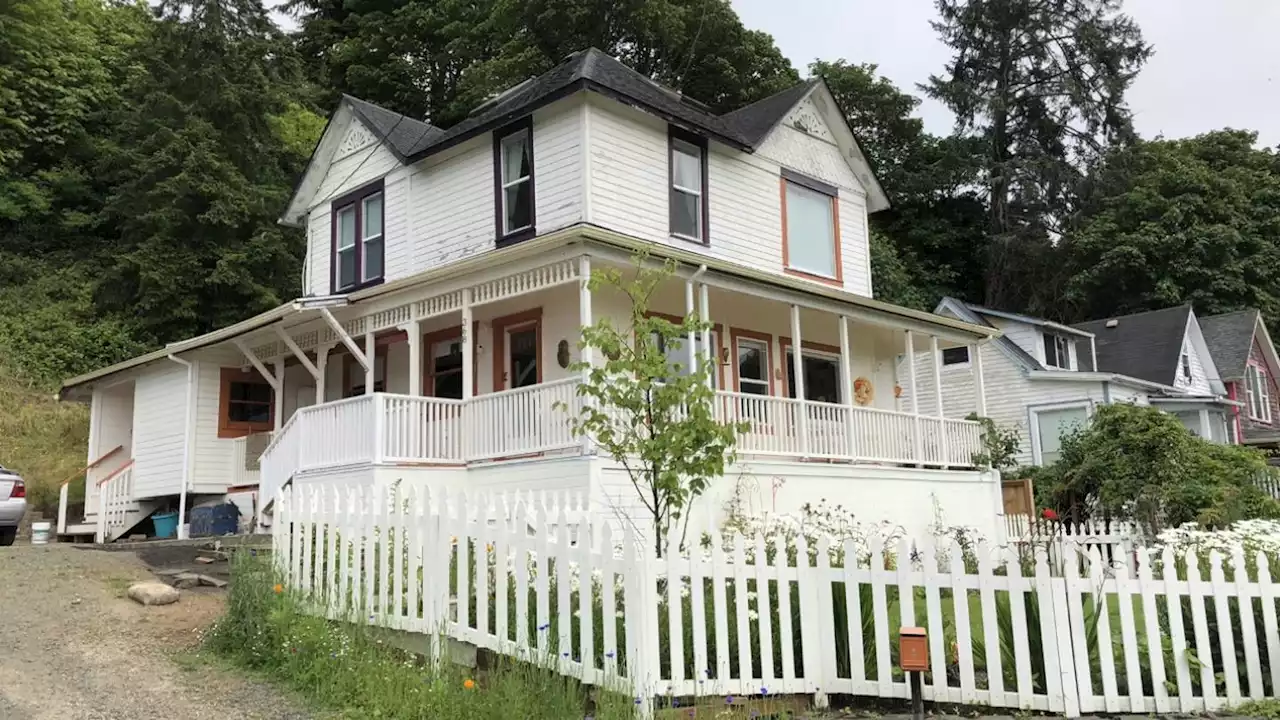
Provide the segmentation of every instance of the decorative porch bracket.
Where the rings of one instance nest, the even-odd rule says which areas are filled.
[[[300,348],[290,335],[286,333],[280,325],[274,325],[274,329],[277,335],[281,340],[290,350],[299,361],[310,373],[314,379],[320,380],[320,370]]]
[[[281,389],[281,383],[274,373],[268,371],[266,367],[243,341],[241,338],[234,338],[233,342],[242,353],[249,361],[252,366],[258,371],[260,375],[272,388],[279,395]]]
[[[322,307],[320,311],[323,317],[338,338],[348,349],[366,372],[369,373],[372,369],[371,359],[359,347],[353,339],[336,319],[328,308]]]

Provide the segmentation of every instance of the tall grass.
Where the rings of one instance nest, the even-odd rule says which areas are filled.
[[[532,664],[498,659],[496,666],[479,671],[434,662],[384,643],[385,636],[361,624],[330,621],[307,612],[304,600],[278,586],[279,578],[264,557],[241,554],[233,560],[233,577],[226,612],[206,636],[206,648],[240,666],[262,673],[298,691],[319,704],[354,718],[446,718],[462,720],[495,720],[516,717],[539,720],[593,717],[597,720],[621,720],[634,717],[635,699],[608,692],[592,692],[573,680]]]
[[[17,472],[26,480],[29,505],[37,512],[51,514],[57,510],[60,483],[85,465],[88,440],[88,409],[84,404],[58,401],[54,393],[0,365],[0,464]],[[71,501],[83,501],[84,482],[71,482]]]

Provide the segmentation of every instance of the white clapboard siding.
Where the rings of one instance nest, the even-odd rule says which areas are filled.
[[[312,483],[289,487],[277,501],[283,515],[272,536],[277,562],[290,588],[322,604],[325,615],[431,635],[433,648],[441,635],[533,663],[588,683],[634,692],[646,712],[675,698],[690,699],[771,694],[809,695],[821,703],[830,693],[906,700],[910,689],[898,666],[897,628],[922,625],[929,629],[929,671],[922,680],[925,700],[1065,714],[1098,713],[1164,714],[1209,712],[1276,696],[1280,651],[1275,590],[1267,557],[1243,552],[1177,555],[1140,548],[1107,562],[1097,548],[1065,544],[1061,559],[1036,549],[902,538],[887,544],[872,536],[864,545],[849,539],[725,535],[706,527],[710,541],[680,550],[681,531],[672,531],[660,554],[626,527],[619,535],[611,518],[592,514],[580,496],[449,494],[415,486],[341,487]]]

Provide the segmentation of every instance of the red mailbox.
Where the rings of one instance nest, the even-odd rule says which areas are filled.
[[[900,667],[904,672],[921,672],[928,671],[928,656],[927,633],[926,628],[916,627],[900,627],[899,647]]]

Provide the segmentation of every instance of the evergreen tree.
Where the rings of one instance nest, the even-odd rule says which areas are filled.
[[[1068,228],[1075,191],[1085,168],[1106,146],[1133,140],[1131,117],[1124,94],[1151,52],[1134,20],[1121,13],[1121,0],[935,0],[940,18],[933,26],[954,53],[943,74],[932,77],[921,89],[947,105],[956,115],[957,131],[980,140],[988,208],[985,287],[986,302],[995,306],[1043,312],[1053,306],[1042,293],[1052,276],[1055,239]]]

